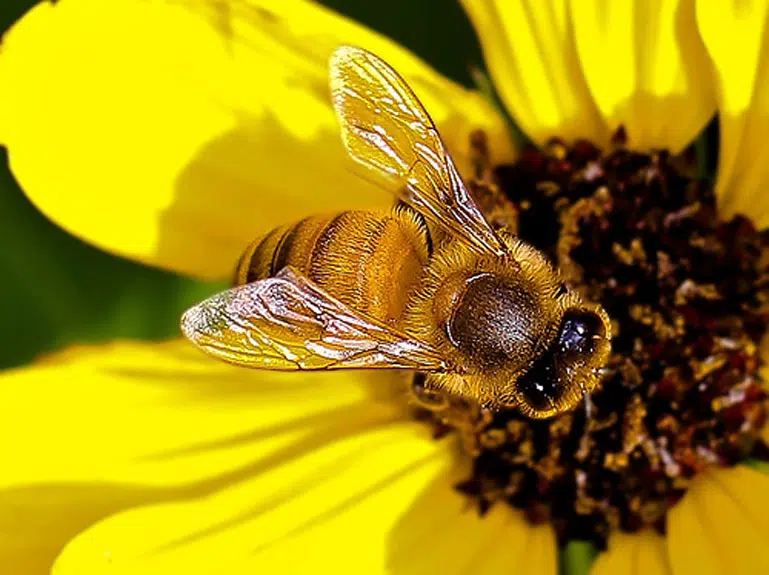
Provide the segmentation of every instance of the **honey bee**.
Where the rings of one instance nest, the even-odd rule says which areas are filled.
[[[229,362],[247,367],[283,370],[378,368],[417,370],[426,376],[412,391],[427,404],[447,396],[460,396],[492,410],[515,407],[532,418],[545,418],[572,409],[595,388],[611,347],[608,316],[600,306],[585,301],[561,281],[559,274],[541,252],[505,231],[492,229],[469,192],[430,117],[404,79],[380,58],[362,49],[347,46],[337,49],[330,59],[331,91],[345,146],[353,159],[389,178],[402,204],[390,210],[346,212],[315,216],[279,228],[252,243],[237,265],[236,286],[189,309],[181,319],[184,334],[205,352]]]

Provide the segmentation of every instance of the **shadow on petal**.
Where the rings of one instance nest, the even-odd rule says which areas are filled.
[[[223,490],[233,489],[286,464],[299,459],[378,424],[360,415],[358,425],[335,413],[332,421],[328,419],[323,426],[317,425],[304,437],[294,441],[266,457],[259,458],[206,480],[169,488],[104,483],[47,485],[9,489],[0,493],[0,565],[11,566],[24,575],[48,574],[56,557],[67,543],[102,520],[121,513],[151,505],[174,505],[212,496]],[[308,477],[295,477],[291,483],[251,506],[246,505],[225,520],[211,523],[202,529],[177,537],[169,530],[167,542],[154,549],[153,553],[165,553],[177,546],[194,546],[197,540],[213,537],[275,510],[315,486],[318,476],[331,476],[345,469],[361,457],[362,453],[355,452],[336,460],[326,468],[316,467]],[[173,457],[173,454],[160,454],[161,458]],[[250,437],[247,441],[258,441],[257,437]],[[211,449],[232,447],[219,445]],[[359,415],[366,410],[359,409]]]
[[[396,43],[312,2],[269,2],[265,0],[117,0],[108,4],[94,0],[41,1],[3,37],[0,74],[3,83],[16,87],[0,94],[0,143],[8,148],[10,169],[31,201],[51,220],[78,237],[108,251],[153,265],[206,279],[227,279],[248,242],[277,225],[318,211],[392,205],[392,198],[351,172],[328,94],[328,57],[339,44],[361,45],[385,58],[406,77],[440,127],[447,144],[467,149],[473,128],[486,129],[495,157],[499,150],[511,151],[504,120],[483,97],[446,79]]]
[[[123,510],[160,501],[164,498],[165,490],[128,485],[84,484],[40,485],[0,491],[0,563],[4,570],[11,568],[16,573],[27,575],[47,575],[55,558],[61,550],[74,536],[100,520]]]
[[[468,472],[455,467],[440,474],[419,494],[413,497],[413,503],[394,525],[388,536],[388,572],[407,575],[426,573],[458,574],[475,572],[494,575],[513,572],[528,561],[523,555],[529,551],[538,529],[527,524],[522,515],[500,502],[482,517],[473,501],[458,492],[454,487]],[[542,558],[531,572],[550,572],[555,568],[556,560],[554,540],[551,536],[552,549],[547,549]]]
[[[298,138],[274,113],[267,112],[259,118],[244,118],[236,129],[205,145],[181,172],[176,182],[173,201],[160,217],[157,253],[160,261],[186,261],[194,254],[203,261],[219,258],[219,269],[229,269],[228,276],[233,277],[238,260],[249,244],[281,225],[295,223],[310,215],[326,214],[353,209],[385,209],[396,203],[391,188],[378,174],[354,163],[343,151],[341,137],[337,131],[321,131]],[[454,114],[441,122],[441,136],[448,141],[468,144],[452,154],[459,167],[467,166],[469,153],[468,122]],[[243,198],[251,198],[250,207],[243,204]],[[251,210],[244,215],[244,206]]]
[[[700,130],[704,128],[699,117],[686,124],[673,121],[649,123],[648,118],[658,115],[664,117],[676,117],[679,110],[686,109],[691,103],[691,98],[684,95],[668,94],[663,95],[642,91],[637,91],[632,94],[632,98],[616,105],[614,116],[619,119],[627,119],[636,131],[627,130],[628,126],[615,123],[612,128],[624,127],[627,131],[627,148],[634,150],[651,152],[655,149],[664,148],[669,144],[676,147],[671,151],[677,153],[684,149],[697,135]]]
[[[156,259],[163,262],[185,262],[196,258],[221,275],[233,275],[237,262],[248,244],[279,226],[297,222],[307,216],[353,209],[387,208],[394,204],[391,183],[352,161],[345,150],[330,99],[327,58],[333,48],[356,38],[340,38],[320,30],[312,38],[298,37],[293,23],[263,7],[207,1],[199,5],[181,2],[189,11],[200,11],[226,39],[235,66],[243,52],[264,56],[264,70],[236,70],[232,85],[209,87],[224,116],[232,118],[234,127],[205,142],[180,170],[175,182],[173,199],[159,218]],[[390,63],[406,76],[437,124],[461,173],[470,169],[470,135],[477,127],[486,130],[494,160],[510,160],[511,152],[504,123],[491,113],[477,94],[460,89],[439,76],[414,67],[408,59],[400,67],[398,59]],[[259,98],[268,103],[259,108],[252,103]],[[251,73],[261,81],[239,77]],[[364,46],[376,51],[376,43]],[[217,90],[225,91],[218,101]]]
[[[331,441],[307,454],[254,474],[248,480],[203,494],[198,488],[174,491],[163,500],[118,512],[79,534],[71,541],[55,565],[64,573],[92,573],[109,568],[117,572],[165,573],[186,571],[207,572],[217,565],[229,573],[327,571],[368,573],[384,572],[386,533],[446,465],[442,446],[424,437],[419,426],[407,424]]]
[[[759,229],[769,227],[769,195],[766,191],[769,180],[769,163],[762,160],[766,144],[766,135],[769,131],[769,115],[764,113],[760,106],[756,106],[741,116],[734,116],[722,112],[720,119],[720,142],[719,163],[717,171],[718,180],[716,190],[722,217],[730,217],[740,214],[748,216]]]
[[[233,276],[238,260],[249,244],[281,224],[297,222],[310,215],[359,208],[385,207],[393,201],[387,193],[373,189],[372,185],[353,174],[354,164],[339,161],[346,159],[338,149],[342,145],[338,133],[322,132],[302,142],[289,132],[273,114],[267,114],[256,121],[243,125],[204,146],[180,174],[176,182],[174,199],[160,217],[157,253],[161,261],[183,261],[195,253],[201,260],[220,259],[218,267]],[[248,205],[243,205],[243,198],[252,198]],[[243,171],[252,173],[250,177],[243,177]]]

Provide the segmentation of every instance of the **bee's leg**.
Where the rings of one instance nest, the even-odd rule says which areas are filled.
[[[418,406],[433,412],[439,412],[445,410],[449,405],[448,399],[444,393],[430,388],[427,382],[427,376],[421,373],[417,373],[412,381],[411,388],[413,400]]]
[[[584,405],[586,422],[592,420],[593,415],[596,411],[595,405],[592,400],[589,394],[585,392],[584,396]]]
[[[453,429],[463,430],[466,437],[474,437],[478,431],[489,425],[493,416],[493,412],[480,406],[474,400],[449,394],[438,390],[431,386],[429,377],[422,374],[416,374],[411,386],[413,402],[420,407],[428,411],[444,425],[448,428]]]

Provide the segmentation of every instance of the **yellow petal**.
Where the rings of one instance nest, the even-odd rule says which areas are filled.
[[[79,349],[57,355],[33,367],[6,372],[0,375],[0,456],[0,565],[29,566],[27,573],[47,573],[53,558],[70,538],[104,516],[139,505],[205,495],[228,487],[338,439],[402,420],[403,414],[394,402],[377,401],[374,396],[384,393],[393,380],[367,380],[359,374],[300,374],[260,372],[234,368],[207,358],[184,341],[164,344],[124,343],[101,347]]]
[[[300,0],[147,1],[143,0],[63,0],[38,4],[4,38],[0,62],[0,141],[9,148],[11,169],[30,198],[49,218],[74,234],[109,251],[177,271],[212,279],[229,277],[242,250],[255,237],[282,223],[316,212],[391,203],[391,197],[360,177],[344,152],[328,94],[327,58],[340,43],[354,43],[379,54],[406,76],[435,119],[461,166],[471,129],[484,128],[500,157],[509,152],[503,119],[479,95],[459,87],[392,42],[320,6]]]
[[[639,533],[631,534],[620,532],[613,533],[609,540],[607,551],[599,555],[591,570],[591,575],[611,575],[623,573],[634,573],[646,575],[668,575],[672,573],[668,560],[665,538],[651,531],[644,531]]]
[[[532,530],[521,517],[502,505],[483,518],[452,488],[452,444],[429,440],[422,425],[402,424],[329,443],[317,451],[250,478],[242,484],[203,498],[191,498],[175,503],[148,506],[113,516],[82,534],[65,549],[56,564],[55,575],[204,573],[221,572],[230,574],[277,573],[396,573],[405,575],[480,572],[494,574],[510,573],[526,561],[526,542],[541,537],[541,530]],[[550,564],[556,565],[555,544],[550,545]]]
[[[20,440],[0,443],[0,456],[5,463],[0,479],[2,488],[65,481],[123,481],[164,487],[208,479],[226,471],[234,472],[241,466],[307,434],[309,424],[335,418],[340,424],[363,423],[367,420],[353,417],[364,406],[372,406],[364,413],[378,421],[400,417],[393,406],[372,403],[369,376],[350,372],[298,374],[239,369],[210,359],[183,341],[160,344],[124,343],[72,351],[35,366],[3,373],[0,393],[0,435]],[[270,441],[254,441],[264,435],[270,435]]]
[[[629,145],[636,149],[667,148],[678,153],[693,140],[715,112],[715,99],[711,84],[710,64],[695,25],[693,0],[634,0],[617,2],[601,0],[570,0],[578,56],[588,85],[598,107],[613,133],[620,126],[625,126]]]
[[[606,143],[608,135],[605,124],[599,116],[584,79],[576,53],[572,24],[566,0],[544,0],[537,2],[522,2],[518,0],[462,0],[463,5],[473,23],[479,37],[487,66],[502,99],[511,115],[531,139],[540,144],[552,137],[558,136],[567,140],[586,138],[602,145]]]
[[[769,499],[765,495],[769,490],[769,476],[744,466],[739,466],[733,469],[720,469],[709,471],[696,479],[692,487],[680,503],[670,511],[668,522],[668,551],[674,575],[694,573],[702,574],[749,573],[762,572],[764,566],[769,565]]]
[[[557,556],[557,546],[554,534],[551,527],[548,525],[532,528],[532,533],[527,541],[526,550],[521,559],[515,572],[526,573],[534,573],[544,575],[556,575],[558,571]],[[509,574],[510,570],[505,572]]]
[[[716,192],[725,215],[740,213],[748,215],[761,227],[769,226],[769,165],[764,156],[769,125],[769,85],[766,81],[766,74],[769,63],[769,34],[766,23],[769,12],[769,1],[757,0],[750,2],[712,2],[707,0],[697,2],[696,13],[699,29],[713,63],[720,125],[720,147]]]

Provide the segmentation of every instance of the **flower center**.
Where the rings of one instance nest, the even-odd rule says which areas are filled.
[[[466,405],[460,415],[431,417],[439,432],[455,428],[474,461],[472,475],[457,488],[476,500],[482,514],[493,504],[507,503],[521,509],[533,523],[552,522],[561,541],[588,538],[603,547],[610,529],[633,531],[650,525],[664,532],[666,512],[682,496],[695,475],[710,465],[729,466],[749,457],[763,457],[768,451],[758,437],[766,418],[766,396],[760,384],[758,348],[769,319],[769,234],[760,234],[746,217],[719,220],[712,187],[694,179],[683,158],[661,152],[648,155],[627,151],[621,141],[606,155],[585,141],[569,147],[555,140],[543,150],[527,150],[514,165],[499,165],[493,171],[493,180],[518,210],[518,234],[552,258],[571,287],[590,300],[602,303],[612,320],[613,348],[600,389],[583,409],[548,420],[529,420],[513,410],[491,414]]]

